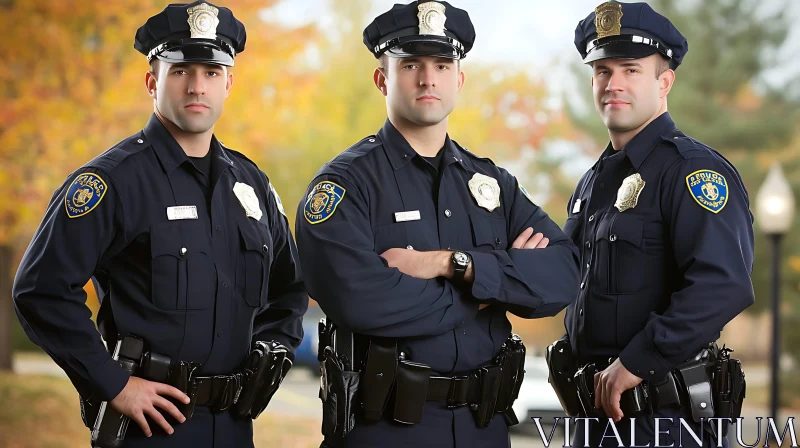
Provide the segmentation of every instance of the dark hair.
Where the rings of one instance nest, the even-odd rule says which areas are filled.
[[[153,75],[157,77],[160,67],[160,60],[156,58],[153,58],[150,62],[150,72],[154,74]]]
[[[659,53],[658,55],[658,59],[656,67],[656,79],[660,78],[663,73],[671,68],[670,64],[671,60],[664,56]]]
[[[384,53],[379,56],[378,61],[378,65],[380,69],[384,70],[384,76],[385,74],[385,69],[386,71],[388,57],[386,53]],[[460,59],[456,60],[457,69],[460,70]]]

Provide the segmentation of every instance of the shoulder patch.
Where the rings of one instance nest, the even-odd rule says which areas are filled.
[[[96,208],[106,194],[107,190],[107,184],[100,176],[94,173],[87,172],[78,175],[68,189],[65,198],[65,207],[68,218],[75,218],[86,215]]]
[[[686,177],[687,186],[695,201],[703,208],[716,214],[720,212],[726,205],[728,198],[728,185],[724,176],[714,171],[705,169],[693,172]]]
[[[271,182],[269,182],[269,187],[275,199],[278,210],[283,216],[288,218],[283,207],[281,199]]]
[[[340,202],[342,201],[347,190],[334,182],[324,181],[317,184],[308,195],[304,210],[305,219],[311,224],[317,224],[325,221],[332,216]]]
[[[520,190],[523,194],[532,204],[536,205],[530,194],[527,191],[524,186],[521,185],[523,184],[519,184],[519,188]]]

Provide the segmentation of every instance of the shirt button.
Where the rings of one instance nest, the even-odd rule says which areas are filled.
[[[654,375],[656,373],[652,370],[649,371],[650,375]]]
[[[369,138],[369,142],[375,142],[375,139],[373,138]]]
[[[588,249],[591,249],[591,242],[588,242],[588,240],[585,244]]]
[[[612,234],[611,236],[610,234],[609,241],[613,242],[617,240],[617,236],[616,234]]]
[[[580,288],[583,289],[585,286],[585,282],[583,282],[580,284]]]
[[[220,225],[216,225],[216,230],[219,230],[217,231],[221,230],[221,226]]]
[[[495,238],[495,242],[496,246],[500,247],[501,241],[499,238]]]
[[[219,331],[217,334],[218,337],[222,337],[224,333],[223,331]]]
[[[137,139],[137,143],[142,144],[144,142],[143,139]]]
[[[264,253],[267,253],[269,249],[267,245],[266,244],[262,246],[262,249]]]
[[[186,255],[188,253],[188,249],[184,247],[183,246],[180,250],[180,254],[182,255]]]
[[[591,215],[588,220],[590,222],[592,222],[594,219],[594,215]]]
[[[604,184],[602,181],[599,185],[599,186],[601,189],[604,188]]]
[[[447,209],[444,211],[444,215],[448,218],[451,217],[452,213],[449,209]]]
[[[408,244],[407,249],[412,250],[413,250],[413,246],[412,245],[409,245]]]
[[[586,266],[587,269],[591,268],[590,267],[590,263],[587,263]]]
[[[227,288],[228,285],[227,282],[223,282],[223,288]]]
[[[579,311],[579,315],[582,316],[583,316],[583,309],[580,309]]]

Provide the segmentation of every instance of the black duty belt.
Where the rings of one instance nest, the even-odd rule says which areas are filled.
[[[193,378],[195,390],[195,404],[198,406],[208,406],[220,411],[227,410],[231,405],[237,401],[238,397],[241,392],[243,384],[241,373],[229,375],[205,376],[198,376]]]
[[[476,403],[480,400],[480,382],[477,375],[473,374],[466,376],[445,377],[435,376],[431,377],[426,396],[426,401],[433,401],[446,403],[448,407],[458,407]]]

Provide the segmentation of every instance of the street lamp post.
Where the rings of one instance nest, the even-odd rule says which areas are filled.
[[[772,300],[771,308],[772,312],[772,340],[771,363],[770,409],[770,416],[777,418],[779,394],[778,392],[779,378],[780,340],[780,245],[782,238],[790,229],[794,215],[794,198],[791,188],[783,174],[780,164],[775,162],[770,169],[764,182],[759,190],[756,200],[756,216],[760,229],[770,238],[772,249],[772,282],[771,286]]]

